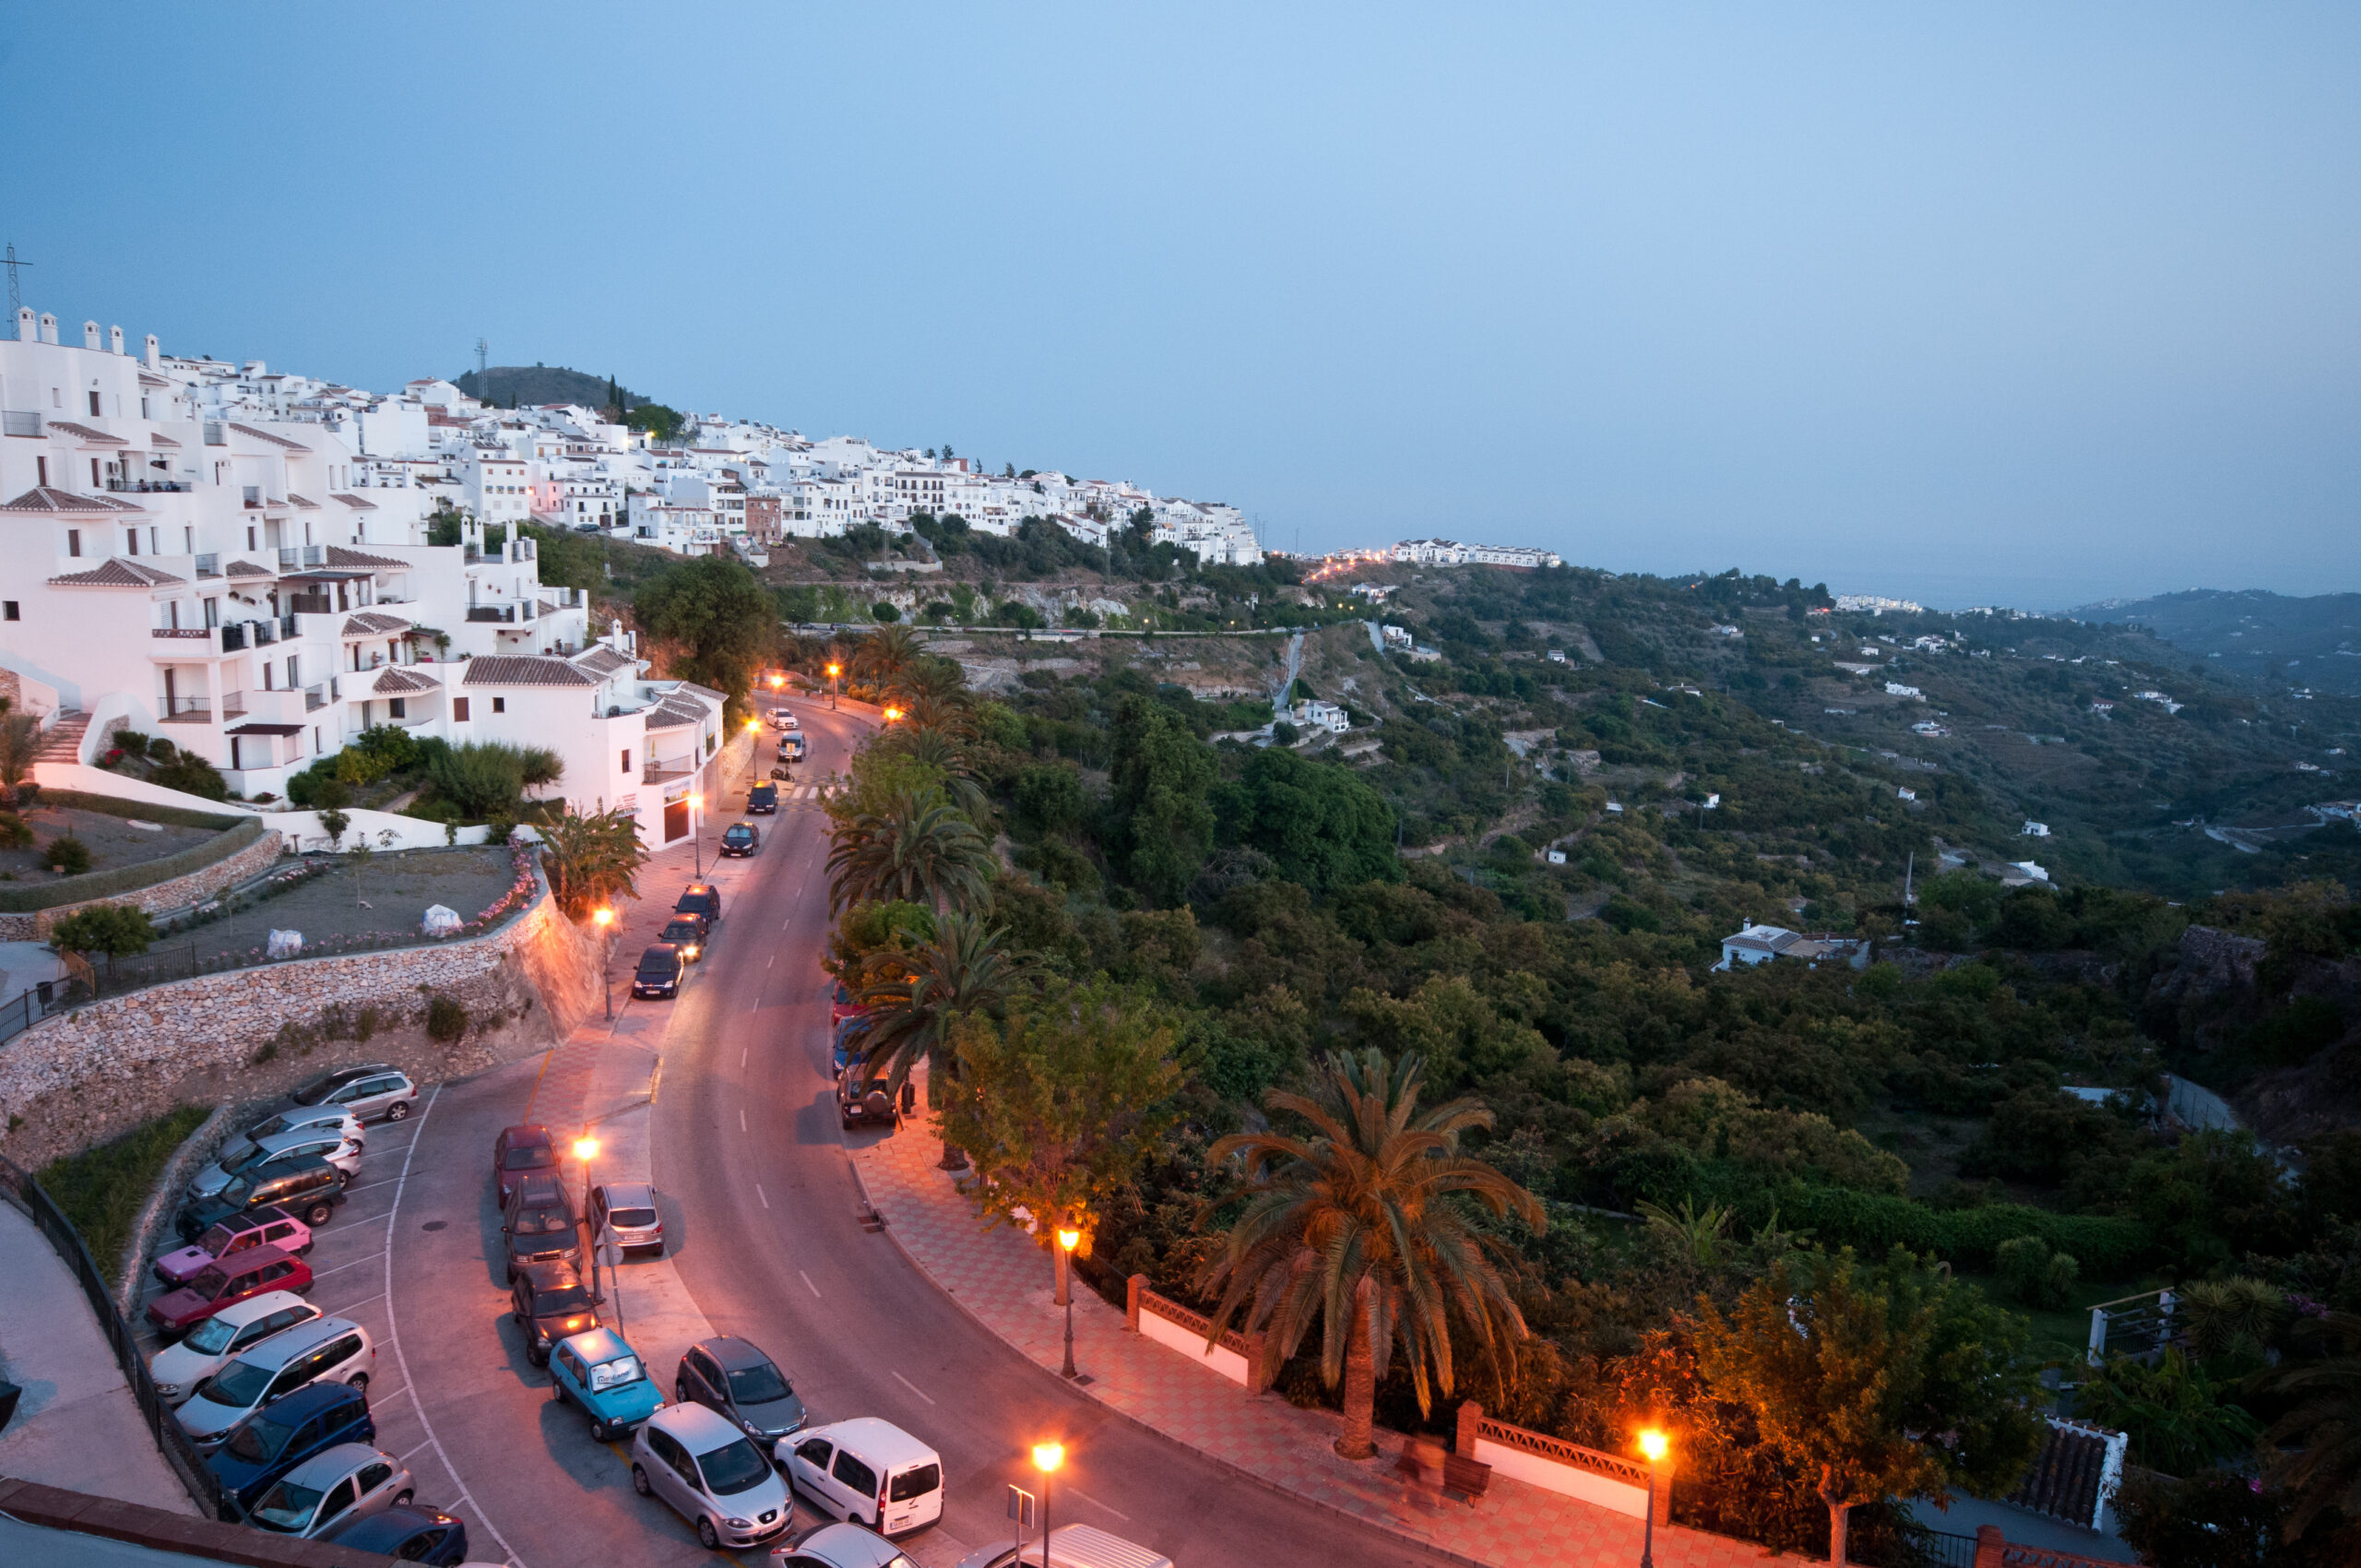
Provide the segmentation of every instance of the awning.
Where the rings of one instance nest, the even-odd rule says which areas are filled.
[[[280,736],[299,734],[307,727],[300,724],[256,722],[248,722],[226,731],[231,736],[253,735],[267,735]]]

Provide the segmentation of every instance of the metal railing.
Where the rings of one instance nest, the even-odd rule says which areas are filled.
[[[336,612],[332,600],[324,594],[289,596],[284,601],[291,612],[302,613],[330,614]]]
[[[306,566],[320,566],[325,563],[325,547],[316,544],[299,547],[279,547],[277,551],[278,564],[281,571]]]
[[[63,982],[42,981],[0,1006],[0,1041],[6,1041],[33,1024],[63,1008],[67,988]]]
[[[151,627],[151,637],[166,639],[210,640],[213,636],[213,628],[164,626],[160,627]]]
[[[0,433],[7,436],[39,437],[43,434],[43,416],[36,411],[7,410],[0,413]]]
[[[645,765],[643,771],[643,784],[655,784],[687,776],[695,770],[696,763],[693,757],[684,756],[662,761],[651,760]]]
[[[196,554],[194,567],[196,576],[200,578],[221,576],[220,559],[218,552]]]
[[[139,493],[188,493],[193,491],[194,485],[188,481],[161,480],[110,480],[104,484],[108,492]]]
[[[220,646],[224,652],[244,650],[249,645],[248,623],[229,623],[220,627]]]
[[[315,684],[303,689],[304,707],[307,712],[316,710],[325,706],[327,700],[326,684]]]
[[[236,1511],[175,1417],[158,1394],[131,1326],[114,1302],[110,1287],[77,1229],[31,1175],[0,1158],[0,1187],[33,1220],[75,1276],[112,1348],[133,1396],[160,1452],[202,1510],[211,1518],[236,1523]]]
[[[167,711],[160,716],[160,723],[209,723],[211,719],[209,697],[198,695],[195,696],[176,696],[170,699],[167,705]]]
[[[489,606],[469,606],[467,612],[467,620],[471,623],[512,623],[517,620],[516,605]]]

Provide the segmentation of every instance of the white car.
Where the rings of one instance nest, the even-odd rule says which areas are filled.
[[[800,730],[800,720],[792,711],[783,707],[775,707],[770,710],[769,719],[774,729],[785,731]]]
[[[630,1448],[633,1487],[643,1496],[656,1495],[694,1524],[701,1544],[709,1551],[759,1546],[788,1531],[792,1522],[794,1500],[762,1449],[734,1424],[701,1404],[677,1404],[659,1408],[638,1427]]]
[[[825,1513],[890,1537],[919,1528],[941,1518],[943,1492],[940,1457],[930,1446],[882,1419],[863,1417],[810,1429],[778,1441],[774,1453],[796,1491]]]
[[[259,1501],[245,1522],[262,1529],[309,1538],[350,1519],[412,1502],[415,1494],[411,1474],[394,1456],[363,1443],[341,1443],[297,1465]]]
[[[275,1114],[249,1127],[221,1153],[227,1158],[240,1143],[250,1143],[273,1134],[314,1128],[334,1128],[355,1143],[366,1143],[363,1123],[341,1104],[318,1106],[296,1106]]]
[[[1173,1559],[1085,1524],[1060,1525],[1050,1531],[1047,1558],[1050,1568],[1173,1568]],[[1018,1543],[1011,1541],[976,1550],[961,1562],[957,1568],[1020,1568]],[[1032,1568],[1043,1561],[1043,1549],[1037,1540],[1023,1547],[1021,1568]]]
[[[318,1310],[289,1291],[270,1291],[236,1303],[199,1322],[182,1340],[156,1353],[148,1367],[159,1396],[169,1406],[177,1407],[188,1400],[196,1386],[233,1358],[278,1334],[322,1315]]]
[[[239,1140],[224,1151],[221,1159],[202,1169],[187,1186],[184,1202],[195,1204],[222,1193],[234,1177],[270,1162],[318,1155],[350,1177],[358,1171],[362,1157],[362,1143],[334,1126],[307,1128],[270,1134],[257,1141]]]
[[[201,1454],[216,1452],[238,1422],[265,1405],[317,1381],[339,1381],[365,1393],[374,1368],[374,1344],[366,1330],[342,1318],[322,1317],[306,1322],[244,1350],[200,1384],[174,1415]]]

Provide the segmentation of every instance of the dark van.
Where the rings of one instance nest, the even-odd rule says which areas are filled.
[[[751,787],[746,810],[749,814],[775,814],[777,809],[778,798],[777,784],[771,782],[760,782]]]
[[[678,994],[684,967],[680,952],[671,944],[659,943],[646,949],[639,961],[632,982],[632,994],[636,997],[673,998]]]

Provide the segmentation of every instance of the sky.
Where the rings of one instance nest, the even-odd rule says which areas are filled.
[[[1096,477],[1240,505],[1273,547],[1313,552],[1428,535],[1545,546],[1583,565],[1672,573],[1732,567],[1940,604],[2047,608],[2203,586],[2308,593],[2361,588],[2361,6],[2179,5],[927,6],[42,6],[7,0],[0,43],[0,239],[17,244],[28,304],[159,335],[167,351],[250,360],[378,389],[469,368],[480,335],[496,363],[573,364],[680,407]]]

